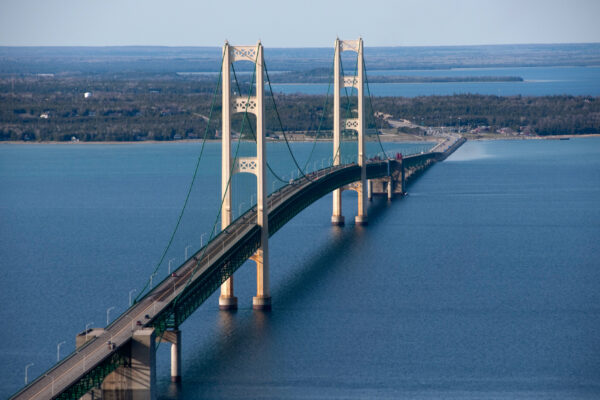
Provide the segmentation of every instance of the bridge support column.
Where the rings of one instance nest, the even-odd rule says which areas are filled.
[[[181,332],[178,328],[173,330],[168,330],[163,333],[162,341],[171,343],[171,382],[181,382]]]
[[[367,207],[366,200],[367,202],[366,195],[366,185],[363,184],[359,185],[358,198],[358,214],[355,218],[355,225],[368,225],[368,219],[366,211],[366,205]]]
[[[130,343],[130,365],[125,367],[119,367],[105,378],[102,384],[102,398],[107,399],[156,400],[156,384],[155,333],[153,328],[144,328],[134,332],[133,336]]]
[[[226,282],[222,284],[221,289],[221,294],[219,298],[219,309],[222,311],[232,311],[237,310],[238,306],[238,299],[234,295],[233,276],[231,276]]]
[[[269,290],[269,272],[268,259],[264,258],[264,248],[261,248],[250,258],[256,262],[257,274],[257,295],[253,297],[253,309],[258,310],[271,310],[271,298]]]
[[[373,191],[373,184],[371,179],[367,180],[367,196],[369,201],[372,201]]]
[[[341,131],[340,108],[340,92],[341,88],[340,71],[340,60],[341,54],[340,40],[336,39],[335,45],[334,64],[334,94],[333,117],[333,165],[335,166],[340,165],[341,154],[341,146],[340,135]],[[333,191],[333,210],[331,220],[333,226],[343,226],[345,222],[342,213],[342,189],[337,189]]]
[[[387,188],[387,196],[388,200],[392,200],[393,196],[393,179],[390,177],[388,181]]]
[[[253,309],[258,310],[271,310],[271,301],[269,283],[269,248],[268,244],[269,237],[267,192],[266,161],[266,140],[264,126],[264,110],[263,49],[260,42],[257,47],[256,82],[256,119],[257,123],[256,134],[257,145],[256,149],[257,168],[256,172],[257,180],[257,223],[261,228],[261,246],[254,255],[254,259],[257,265],[257,294],[253,299]]]
[[[132,399],[156,399],[156,371],[155,348],[155,334],[153,328],[145,328],[135,332],[133,335],[131,353],[131,373],[129,381],[132,394]]]
[[[368,225],[367,208],[367,190],[366,168],[365,145],[364,132],[365,134],[364,117],[364,89],[363,46],[362,39],[359,39],[356,46],[358,55],[357,80],[355,83],[358,93],[358,122],[357,126],[358,146],[358,163],[361,167],[361,179],[358,194],[358,214],[355,218],[355,224],[360,225]]]
[[[403,159],[399,162],[401,163],[400,174],[400,186],[401,184],[400,191],[403,196],[404,195],[406,194],[405,179],[405,172],[404,165],[404,161]]]
[[[231,98],[230,79],[231,57],[229,44],[225,43],[223,50],[222,79],[222,180],[221,184],[223,201],[221,216],[221,223],[222,231],[230,225],[232,218],[232,212],[231,199],[232,187],[230,183],[232,171],[231,150]],[[233,275],[221,285],[221,294],[219,298],[219,310],[237,310],[237,299],[234,295],[234,290]]]
[[[345,223],[345,219],[342,213],[342,202],[341,197],[342,189],[337,189],[333,191],[333,214],[331,218],[332,225],[337,226],[343,226]]]

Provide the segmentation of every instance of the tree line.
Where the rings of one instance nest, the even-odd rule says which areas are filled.
[[[220,131],[221,97],[218,89],[214,98],[216,77],[184,77],[173,75],[146,76],[142,78],[94,76],[63,76],[6,78],[0,79],[0,140],[27,141],[68,141],[74,137],[82,141],[172,140],[216,137]],[[366,98],[367,128],[389,128],[388,119],[407,119],[420,126],[460,126],[462,131],[482,126],[492,131],[504,128],[541,135],[600,133],[600,103],[597,97],[574,96],[506,97],[487,95],[455,95],[451,96],[393,97],[378,97]],[[275,106],[268,94],[265,99],[267,132],[278,136],[281,130],[301,132],[330,131],[332,124],[332,98],[323,95],[275,94]],[[352,117],[356,111],[356,100],[342,98],[342,116]],[[236,114],[232,129],[239,132],[242,125],[242,114]],[[243,134],[252,135],[246,122]],[[212,106],[211,126],[206,125]]]

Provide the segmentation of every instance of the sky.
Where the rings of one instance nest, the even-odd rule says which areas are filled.
[[[351,39],[361,36],[368,46],[420,46],[535,43],[571,43],[600,42],[600,0],[348,0],[342,1],[314,0],[13,0],[0,0],[0,46],[112,46],[135,45],[188,46],[221,46],[227,38],[233,45],[253,44],[260,40],[268,47],[329,47],[336,38]]]

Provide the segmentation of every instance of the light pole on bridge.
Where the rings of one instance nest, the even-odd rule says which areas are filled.
[[[175,258],[173,258],[169,260],[168,267],[168,274],[171,275],[171,268],[172,264],[171,264],[173,260],[174,262]]]
[[[87,343],[87,338],[88,334],[89,326],[94,324],[94,322],[90,322],[86,324],[85,331],[85,339]]]
[[[32,363],[30,363],[25,366],[25,384],[29,383],[28,382],[28,368],[36,364]]]
[[[67,341],[63,341],[57,344],[57,362],[61,361],[60,360],[60,349],[61,345],[65,344],[66,342]]]
[[[114,309],[116,307],[112,306],[114,307],[109,307],[106,311],[106,324],[108,327],[109,323],[109,319],[110,311]]]
[[[133,289],[129,291],[129,304],[130,308],[132,304],[132,295],[135,291],[136,293],[136,289]]]

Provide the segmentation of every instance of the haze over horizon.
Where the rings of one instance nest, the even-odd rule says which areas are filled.
[[[220,47],[226,38],[233,44],[251,44],[261,39],[265,46],[282,48],[305,47],[329,47],[337,35],[344,40],[361,36],[370,47],[407,46],[445,46],[526,44],[600,43],[600,24],[596,23],[600,11],[600,2],[593,0],[533,0],[529,1],[509,0],[497,1],[460,0],[453,2],[438,0],[373,0],[367,3],[351,0],[344,2],[326,2],[307,0],[301,4],[282,2],[275,0],[262,0],[252,3],[232,0],[228,9],[215,2],[199,2],[191,0],[174,0],[167,5],[159,0],[138,1],[134,0],[91,0],[83,2],[76,0],[5,0],[0,5],[0,46],[185,46]]]

